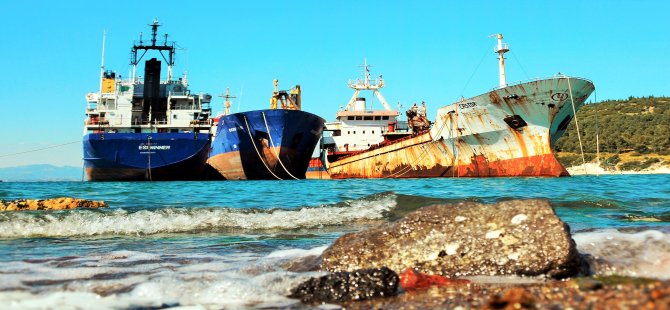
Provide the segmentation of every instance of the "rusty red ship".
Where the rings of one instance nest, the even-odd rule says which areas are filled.
[[[497,34],[498,43],[493,50],[499,55],[500,73],[500,87],[483,94],[438,108],[434,122],[427,121],[425,107],[413,107],[407,112],[408,120],[406,125],[396,120],[397,112],[389,108],[379,113],[351,103],[345,110],[338,112],[338,122],[327,123],[325,128],[333,134],[325,138],[321,160],[332,179],[352,178],[408,178],[431,177],[498,177],[539,176],[550,177],[569,176],[568,172],[555,157],[552,147],[563,134],[577,111],[585,102],[595,88],[593,83],[586,79],[561,75],[514,84],[506,84],[504,68],[504,53],[510,49],[502,40],[502,34]],[[335,143],[344,136],[352,134],[352,128],[369,136],[372,132],[372,143]],[[367,77],[360,88],[376,91],[383,83],[369,84]],[[380,117],[377,124],[365,124],[366,116],[369,123]]]

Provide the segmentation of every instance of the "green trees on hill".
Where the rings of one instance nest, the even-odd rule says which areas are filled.
[[[634,151],[640,154],[647,154],[654,153],[664,155],[670,154],[670,97],[655,97],[631,97],[626,100],[611,100],[583,106],[577,113],[583,146],[586,153],[596,153],[596,131],[598,133],[601,152],[620,153]],[[579,144],[574,118],[564,135],[557,142],[554,149],[558,152],[565,152],[580,153]]]

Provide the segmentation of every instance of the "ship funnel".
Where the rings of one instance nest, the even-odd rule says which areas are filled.
[[[354,111],[365,111],[366,109],[366,99],[363,97],[357,97],[355,101],[354,107]]]
[[[150,120],[154,121],[157,115],[160,111],[160,84],[161,62],[155,58],[153,58],[146,61],[145,64],[144,91],[144,95],[143,112],[151,114]]]

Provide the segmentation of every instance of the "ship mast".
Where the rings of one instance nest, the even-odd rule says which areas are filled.
[[[496,37],[498,41],[498,45],[494,47],[494,52],[498,54],[499,64],[499,72],[500,88],[503,88],[507,86],[506,80],[504,59],[504,54],[509,51],[509,47],[507,43],[503,43],[503,34],[495,34],[488,37]]]
[[[104,73],[104,64],[105,48],[106,30],[103,30],[102,47],[101,65],[100,68],[100,78],[99,76],[100,84],[99,86],[100,94],[102,94],[103,83]]]
[[[364,59],[364,64],[362,65],[364,74],[364,80],[357,80],[356,83],[349,82],[348,87],[356,90],[345,108],[345,110],[353,109],[355,105],[356,100],[361,90],[369,90],[373,91],[373,93],[380,101],[386,110],[392,110],[385,99],[379,91],[384,85],[382,76],[380,75],[378,84],[373,83],[370,78],[370,71],[369,69],[370,65],[367,65],[367,61],[368,60]]]
[[[151,41],[151,45],[144,45],[142,38],[142,33],[140,33],[140,37],[139,44],[134,45],[131,51],[131,64],[133,67],[132,80],[135,81],[136,77],[136,67],[139,62],[149,50],[157,50],[168,65],[167,76],[167,81],[172,81],[172,69],[174,64],[175,46],[175,41],[168,41],[168,35],[164,34],[165,40],[163,45],[156,45],[157,28],[161,26],[156,18],[151,25],[152,30]],[[143,53],[138,57],[138,51],[143,49]],[[163,53],[163,51],[168,51],[168,58]]]
[[[223,94],[218,96],[224,99],[224,115],[229,115],[230,113],[230,109],[232,105],[231,101],[229,99],[233,98],[237,98],[235,96],[231,96],[230,94],[229,87],[228,88],[227,86],[225,95]]]

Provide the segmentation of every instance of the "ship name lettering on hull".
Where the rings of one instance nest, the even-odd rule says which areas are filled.
[[[567,99],[569,95],[566,93],[553,93],[555,94],[551,95],[551,99],[555,101],[563,101]]]
[[[148,146],[150,145],[140,145],[139,148],[139,150],[170,150],[170,147],[172,146],[166,145],[154,145]]]
[[[466,102],[468,103],[463,103],[459,104],[459,108],[461,109],[472,108],[476,106],[476,103],[474,102]]]
[[[238,129],[244,131],[244,128],[241,126],[237,127],[239,126],[235,126],[228,129],[229,132],[236,132]]]

